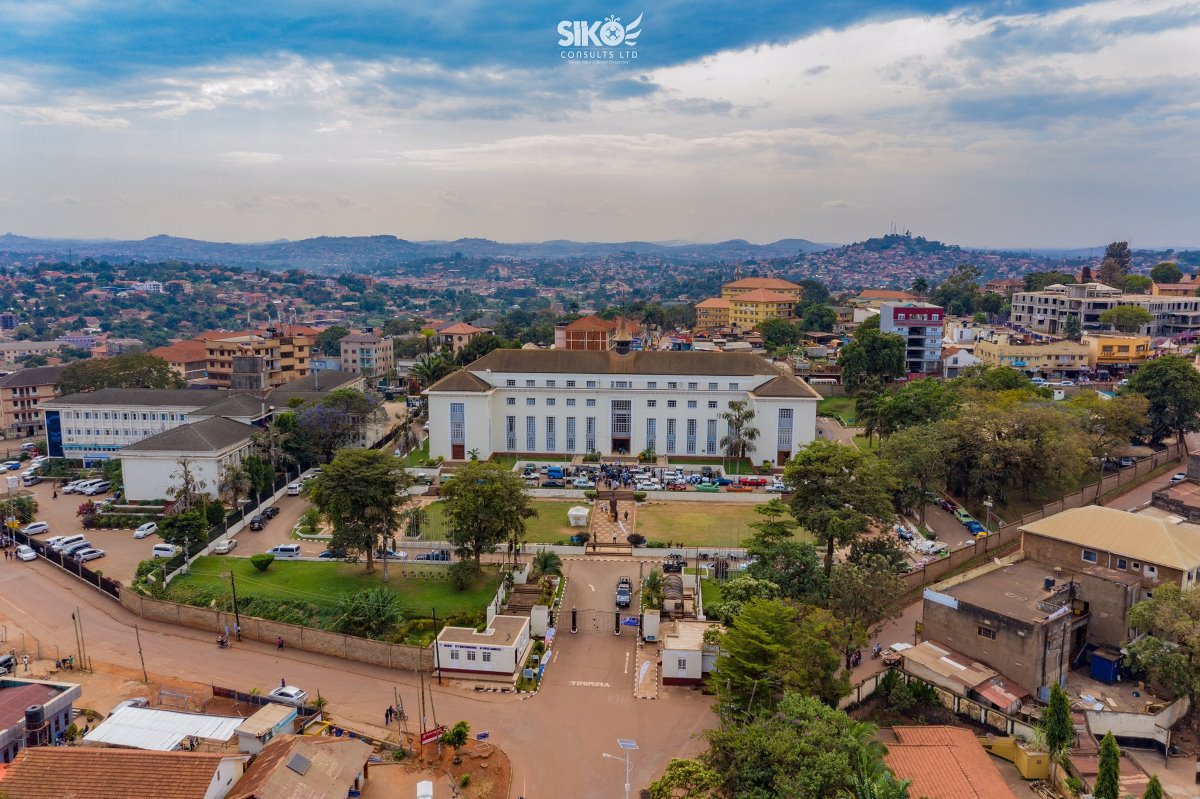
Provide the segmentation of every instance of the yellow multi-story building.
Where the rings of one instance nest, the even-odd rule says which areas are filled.
[[[696,328],[702,330],[717,330],[735,327],[743,331],[755,328],[763,322],[774,318],[793,319],[796,307],[803,295],[803,288],[789,281],[777,278],[761,278],[753,277],[736,280],[722,286],[721,297],[705,299],[695,306],[697,315]]]
[[[210,334],[200,337],[205,345],[208,382],[216,388],[233,388],[234,358],[258,358],[261,362],[257,370],[263,375],[263,388],[274,388],[309,374],[313,339],[307,335],[294,333],[281,335],[273,330],[251,332]]]
[[[999,332],[989,336],[978,338],[975,344],[974,355],[984,364],[994,366],[1006,366],[1034,376],[1051,377],[1076,377],[1089,368],[1089,344],[1067,340],[1039,340],[1017,336],[1004,332]]]
[[[1093,369],[1106,369],[1114,367],[1130,368],[1138,366],[1150,358],[1153,353],[1151,338],[1145,335],[1110,332],[1085,333],[1082,340],[1089,347],[1089,367]]]

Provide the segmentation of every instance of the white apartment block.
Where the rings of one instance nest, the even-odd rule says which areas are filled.
[[[753,460],[781,463],[816,437],[815,418],[820,395],[805,382],[782,373],[758,356],[746,353],[668,352],[658,351],[496,350],[430,387],[425,393],[429,402],[430,456],[464,461],[474,449],[482,460],[496,453],[541,454],[566,458],[595,451],[603,455],[635,454],[648,449],[679,461],[694,457],[721,457],[720,439],[727,434],[727,424],[720,417],[734,400],[747,401],[755,416],[752,423],[760,432]]]
[[[944,311],[940,306],[916,301],[884,302],[880,304],[880,332],[898,335],[905,339],[906,350],[905,359],[907,372],[921,374],[939,372],[941,367],[941,351],[944,328]]]
[[[1078,316],[1083,330],[1108,329],[1098,318],[1105,311],[1118,306],[1140,306],[1154,316],[1154,321],[1137,332],[1151,336],[1171,336],[1200,328],[1200,297],[1125,294],[1119,289],[1098,283],[1068,285],[1054,284],[1040,291],[1014,293],[1011,302],[1011,322],[1028,330],[1060,336],[1064,334],[1066,321],[1072,315]]]

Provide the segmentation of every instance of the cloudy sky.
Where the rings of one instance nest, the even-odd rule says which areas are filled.
[[[1176,0],[1070,3],[828,0],[551,2],[319,0],[163,3],[159,0],[0,0],[0,230],[28,235],[138,238],[159,233],[229,241],[386,233],[412,239],[486,237],[501,240],[773,240],[791,236],[844,243],[883,233],[893,224],[950,242],[979,246],[1087,246],[1128,238],[1135,246],[1200,245],[1200,3]],[[559,21],[603,22],[612,14],[637,37],[617,45],[560,46]]]

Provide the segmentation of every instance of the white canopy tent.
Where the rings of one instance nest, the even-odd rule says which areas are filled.
[[[582,506],[574,506],[567,511],[569,523],[573,527],[587,527],[590,508]]]

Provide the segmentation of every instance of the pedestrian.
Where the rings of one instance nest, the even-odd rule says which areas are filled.
[[[629,511],[625,509],[624,514],[624,521],[628,523],[629,515]]]
[[[284,641],[281,636],[277,636],[277,640],[276,642],[277,646],[277,650],[282,650],[284,647]]]
[[[28,673],[30,669],[29,664],[30,663],[28,655],[22,655],[22,663],[24,667],[25,672]]]
[[[236,622],[234,627],[236,639],[239,643],[242,639],[241,640],[240,624]]]
[[[282,676],[281,679],[280,688],[282,688],[286,687],[286,681]]]
[[[52,499],[57,499],[58,494],[57,489],[53,489],[52,492]]]

